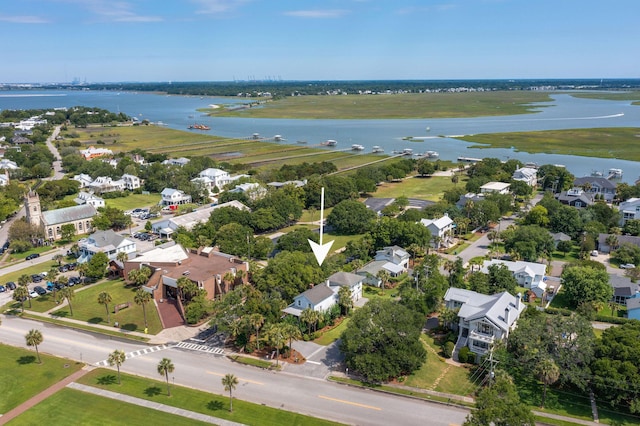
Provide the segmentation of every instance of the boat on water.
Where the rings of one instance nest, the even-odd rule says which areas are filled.
[[[331,140],[327,140],[323,142],[322,141],[320,145],[326,146],[330,146],[332,147],[337,145],[337,141],[335,140],[333,140],[329,139]]]
[[[353,144],[351,148],[355,151],[360,151],[364,150],[364,146],[360,144]]]
[[[204,130],[208,130],[212,129],[210,127],[203,124],[196,124],[198,123],[191,125],[188,126],[188,129]]]
[[[610,170],[609,168],[608,177],[610,179],[621,179],[623,176],[623,170],[618,168],[611,168]]]
[[[297,143],[300,144],[307,144],[307,141],[305,140],[298,140]]]
[[[425,153],[425,157],[428,158],[439,158],[439,153],[436,151],[426,151]]]
[[[373,146],[372,149],[372,153],[384,153],[384,149],[379,146]]]
[[[405,148],[401,151],[396,151],[394,152],[400,154],[405,155],[413,155],[413,149],[409,148]]]

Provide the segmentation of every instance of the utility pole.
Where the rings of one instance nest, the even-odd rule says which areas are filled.
[[[490,349],[489,361],[490,365],[489,380],[489,386],[491,386],[495,376],[495,365],[498,362],[493,359],[493,344]]]

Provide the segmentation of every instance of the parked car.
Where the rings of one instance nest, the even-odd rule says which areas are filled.
[[[622,264],[621,263],[620,268],[625,269],[634,269],[636,268],[635,264],[628,263],[626,264]]]
[[[50,281],[47,281],[46,286],[46,290],[49,291],[53,291],[55,286],[55,283]]]
[[[594,250],[590,252],[591,256],[598,256],[598,250]]]
[[[14,282],[10,281],[11,282],[7,282],[5,286],[6,286],[7,289],[11,290],[15,290],[16,288],[16,284]]]
[[[42,276],[38,274],[35,274],[31,276],[32,280],[32,282],[37,283],[39,283],[43,281],[43,277]]]
[[[47,293],[47,292],[43,287],[39,286],[35,286],[34,289],[35,292],[39,295],[43,295]]]
[[[59,272],[63,273],[68,271],[68,267],[65,265],[63,265],[58,268]]]
[[[1,285],[0,286],[0,293],[5,292],[7,290],[5,286]]]
[[[29,297],[32,298],[36,298],[40,295],[34,290],[33,290],[29,293]]]
[[[31,253],[33,254],[29,254],[25,259],[27,260],[31,260],[39,257],[40,255],[37,253]]]

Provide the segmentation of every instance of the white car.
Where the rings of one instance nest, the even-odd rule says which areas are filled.
[[[29,297],[32,298],[36,298],[40,295],[34,290],[32,290],[31,292],[30,290]]]
[[[621,264],[620,267],[622,269],[634,269],[636,268],[635,264],[627,263],[629,264]]]

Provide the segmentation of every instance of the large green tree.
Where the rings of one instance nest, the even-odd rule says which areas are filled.
[[[565,268],[562,275],[564,293],[572,305],[576,307],[583,303],[606,303],[613,297],[613,289],[609,283],[609,276],[605,270],[588,266],[571,266]]]
[[[466,426],[487,426],[491,425],[498,426],[535,426],[535,419],[533,414],[528,406],[520,400],[516,387],[511,378],[506,373],[499,371],[491,384],[480,391],[476,399],[476,409],[467,418],[463,425]]]
[[[363,203],[352,200],[344,200],[337,204],[333,209],[327,218],[327,224],[335,229],[335,231],[341,234],[359,234],[365,232],[370,229],[372,220],[376,217],[376,213],[367,208]]]
[[[372,300],[354,313],[346,329],[342,334],[340,347],[345,356],[345,361],[348,367],[362,375],[366,380],[374,382],[384,381],[402,375],[409,374],[419,368],[426,359],[426,352],[420,341],[420,336],[424,320],[422,316],[393,301]]]
[[[100,279],[105,276],[106,270],[109,260],[106,254],[102,252],[97,252],[99,253],[94,254],[91,258],[87,263],[87,267],[86,276],[95,279]]]
[[[270,259],[266,267],[254,273],[254,283],[259,290],[265,292],[278,292],[284,301],[293,301],[293,297],[307,289],[310,284],[320,283],[325,278],[322,270],[318,265],[313,254],[309,253],[283,251],[279,253],[274,257]]]

